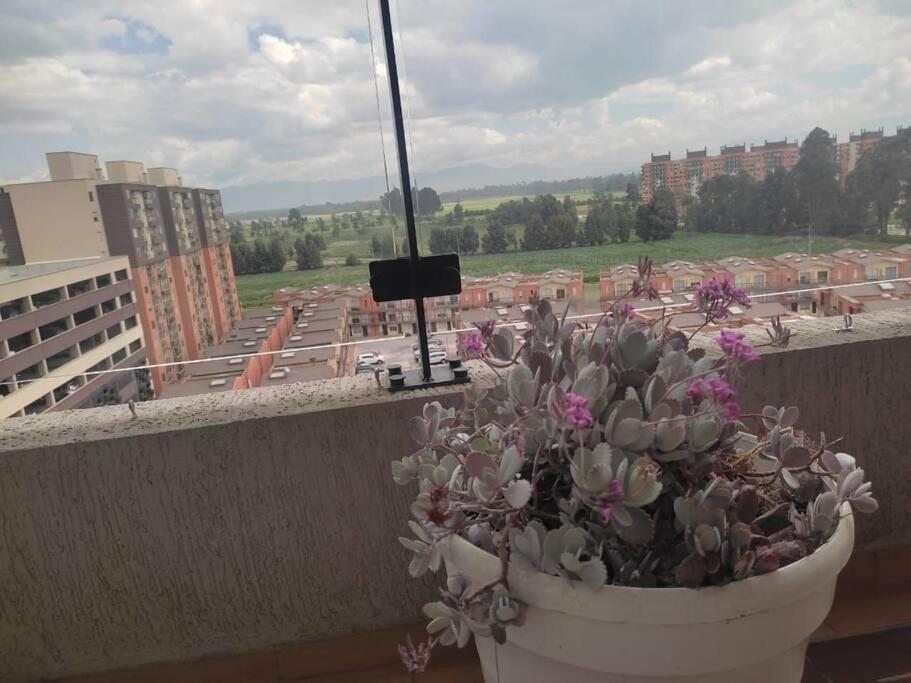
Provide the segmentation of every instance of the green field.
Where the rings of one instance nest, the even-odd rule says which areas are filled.
[[[493,197],[487,198],[462,200],[461,203],[464,210],[469,211],[491,211],[504,202],[515,200],[520,200],[526,196],[530,199],[533,199],[535,195],[515,195],[513,196]],[[591,199],[594,193],[582,191],[576,191],[574,192],[562,193],[555,196],[562,200],[564,196],[569,195],[576,204],[582,205],[587,204]],[[457,202],[445,202],[443,205],[443,214],[449,214]]]
[[[597,282],[601,269],[627,262],[634,262],[641,255],[650,255],[658,264],[674,259],[698,261],[712,260],[728,256],[757,257],[773,256],[786,251],[806,251],[806,238],[716,233],[701,234],[679,232],[672,239],[646,244],[634,239],[627,243],[531,252],[512,252],[494,255],[481,254],[462,257],[462,271],[469,275],[486,275],[510,271],[534,274],[557,268],[582,270],[588,283]],[[281,287],[310,287],[330,284],[351,285],[366,283],[369,277],[365,261],[361,266],[334,266],[308,271],[290,271],[236,277],[242,307],[249,308],[270,304],[272,291]],[[814,252],[830,252],[843,247],[878,248],[892,246],[897,243],[871,240],[867,238],[843,239],[822,237],[814,240]],[[338,251],[342,256],[353,251],[353,243]],[[329,245],[329,253],[334,252],[337,242]],[[360,241],[369,241],[369,237],[353,236]]]

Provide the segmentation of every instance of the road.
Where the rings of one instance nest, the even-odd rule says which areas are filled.
[[[416,336],[397,339],[379,338],[355,345],[356,351],[349,353],[350,360],[343,374],[348,375],[354,374],[355,358],[358,353],[373,352],[378,353],[384,356],[386,364],[400,364],[404,370],[417,367],[419,363],[415,360],[413,346],[418,343]],[[456,355],[456,336],[452,334],[438,336],[443,343],[447,354]]]

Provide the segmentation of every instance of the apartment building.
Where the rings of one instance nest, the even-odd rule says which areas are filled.
[[[737,175],[743,170],[759,182],[777,168],[792,169],[799,159],[799,142],[785,139],[780,141],[766,141],[761,145],[739,145],[721,146],[719,155],[709,156],[705,147],[701,150],[687,150],[684,159],[673,159],[670,151],[665,154],[652,154],[650,161],[642,165],[642,178],[641,193],[644,201],[649,202],[660,187],[666,186],[677,196],[696,195],[705,181],[723,175]],[[880,129],[873,131],[862,130],[860,134],[850,133],[848,142],[838,143],[834,137],[840,180],[843,184],[861,156],[885,139],[884,130]],[[899,125],[896,135],[903,129]]]
[[[178,170],[164,167],[146,169],[141,162],[122,160],[106,162],[107,178],[96,155],[62,152],[47,154],[51,181],[6,186],[0,193],[0,230],[7,262],[17,264],[103,255],[122,255],[130,258],[131,280],[137,285],[136,298],[151,365],[173,363],[201,357],[207,347],[218,343],[241,316],[220,196],[217,190],[184,187]],[[156,391],[179,377],[180,367],[153,368],[152,377]]]
[[[672,159],[671,152],[659,155],[652,154],[650,162],[643,164],[641,192],[644,201],[649,202],[660,187],[667,187],[676,195],[695,195],[707,180],[723,175],[737,175],[743,170],[759,182],[777,168],[792,169],[799,157],[799,143],[785,139],[780,141],[766,141],[761,145],[742,145],[722,146],[719,154],[710,156],[705,148],[701,150],[687,151],[684,159]]]
[[[128,258],[122,256],[71,260],[37,264],[0,267],[0,418],[28,415],[57,410],[79,408],[150,397],[151,389],[144,366],[147,359],[142,329],[139,323]],[[96,376],[93,372],[118,370]],[[135,371],[121,371],[130,368],[141,368]]]
[[[663,298],[680,295],[692,297],[690,290],[712,279],[728,279],[752,295],[769,295],[760,301],[778,301],[791,312],[810,315],[830,315],[839,311],[840,307],[833,299],[816,290],[821,286],[860,283],[868,281],[911,277],[911,245],[902,245],[887,251],[873,251],[847,248],[832,253],[812,256],[788,251],[772,258],[746,258],[733,256],[709,262],[670,261],[653,268],[652,282]],[[601,309],[606,312],[615,300],[629,292],[637,276],[636,266],[625,264],[602,271],[599,284]]]

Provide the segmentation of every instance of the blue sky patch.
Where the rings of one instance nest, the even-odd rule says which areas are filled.
[[[116,20],[124,24],[126,30],[121,34],[113,34],[106,36],[99,41],[100,47],[122,54],[167,54],[172,43],[170,39],[161,33],[150,24],[124,16],[113,16],[107,18]]]
[[[637,118],[660,118],[673,112],[673,103],[669,101],[657,101],[653,102],[609,102],[609,113],[611,123],[619,124]]]

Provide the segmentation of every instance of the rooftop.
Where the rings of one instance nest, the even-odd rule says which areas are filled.
[[[97,257],[29,264],[17,266],[6,266],[0,267],[0,285],[12,282],[20,282],[28,279],[46,276],[86,266],[122,260],[126,257]]]

